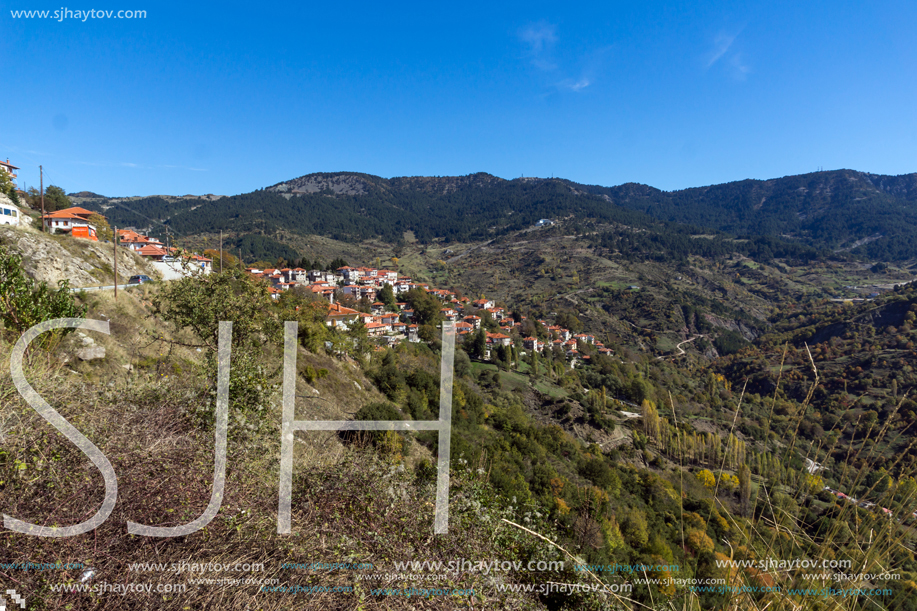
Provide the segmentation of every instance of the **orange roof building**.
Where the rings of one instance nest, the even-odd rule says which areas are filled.
[[[46,214],[42,217],[44,228],[50,233],[67,233],[73,236],[98,241],[97,228],[87,220],[95,213],[80,207],[72,207],[67,209],[57,211]]]

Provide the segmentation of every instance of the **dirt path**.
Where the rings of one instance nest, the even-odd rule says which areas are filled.
[[[670,357],[675,357],[683,355],[687,353],[680,347],[685,344],[692,342],[697,339],[705,336],[702,335],[697,335],[695,336],[683,341],[676,345],[676,349],[678,350],[678,354],[672,355],[665,355],[657,357],[657,360],[659,360]]]

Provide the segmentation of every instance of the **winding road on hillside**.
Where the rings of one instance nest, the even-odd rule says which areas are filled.
[[[703,335],[697,335],[688,339],[683,341],[676,345],[676,349],[680,352],[676,355],[665,355],[657,357],[657,360],[675,356],[673,357],[681,356],[687,353],[681,348],[682,345],[693,341],[699,338],[704,337]]]

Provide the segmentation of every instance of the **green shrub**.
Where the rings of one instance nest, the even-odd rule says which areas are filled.
[[[57,318],[81,318],[85,315],[86,307],[76,305],[67,280],[59,281],[57,289],[52,289],[44,282],[36,282],[27,276],[23,270],[21,256],[7,252],[0,246],[0,319],[6,329],[21,334],[38,323]],[[44,335],[36,340],[40,345],[46,345],[53,340],[73,331],[73,329],[60,329],[53,333]]]

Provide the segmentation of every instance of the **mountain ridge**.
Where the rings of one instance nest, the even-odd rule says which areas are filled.
[[[262,235],[284,229],[303,235],[317,235],[353,241],[376,239],[396,244],[410,231],[419,242],[484,240],[528,227],[541,218],[570,218],[620,224],[642,229],[651,226],[665,232],[721,233],[734,237],[762,236],[793,240],[824,251],[846,252],[881,260],[912,259],[917,243],[917,173],[889,176],[844,169],[761,180],[751,179],[671,191],[631,182],[611,187],[581,184],[564,178],[525,177],[508,180],[483,172],[459,176],[409,176],[386,178],[358,172],[321,172],[303,175],[245,194],[223,197],[78,198],[80,204],[113,215],[118,226],[159,224],[180,235],[231,232],[243,234],[258,226]]]

